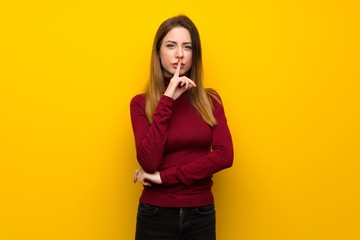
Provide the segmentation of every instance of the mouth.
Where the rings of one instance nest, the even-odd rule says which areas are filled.
[[[174,63],[172,64],[174,68],[177,68],[178,64],[179,63]],[[186,65],[182,63],[180,67],[181,68],[182,68]]]

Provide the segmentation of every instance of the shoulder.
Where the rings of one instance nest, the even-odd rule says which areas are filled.
[[[207,87],[206,92],[208,96],[211,101],[211,102],[214,106],[218,105],[222,105],[222,101],[219,93],[215,90],[211,88],[208,88]]]
[[[138,94],[136,95],[132,98],[130,102],[130,106],[138,106],[145,107],[146,98],[145,94]]]
[[[211,100],[212,108],[214,115],[217,119],[220,115],[221,117],[224,113],[224,108],[222,100],[219,93],[216,90],[212,89],[206,89],[206,91],[208,95],[210,100]]]

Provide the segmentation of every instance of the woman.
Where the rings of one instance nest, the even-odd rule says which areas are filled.
[[[233,159],[233,150],[232,141],[219,95],[214,90],[204,89],[202,82],[202,57],[199,33],[193,22],[187,16],[177,16],[166,20],[160,25],[154,40],[152,52],[150,77],[145,94],[136,95],[131,101],[130,109],[138,162],[141,167],[135,171],[134,182],[139,181],[144,187],[139,203],[136,230],[136,239],[141,240],[162,239],[211,240],[216,238],[215,231],[215,212],[213,195],[211,191],[213,174],[232,165]]]

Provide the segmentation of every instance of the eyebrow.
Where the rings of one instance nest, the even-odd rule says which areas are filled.
[[[166,41],[166,43],[172,43],[177,44],[177,42],[171,40],[167,40],[169,41]],[[185,42],[182,44],[192,44],[192,42]]]

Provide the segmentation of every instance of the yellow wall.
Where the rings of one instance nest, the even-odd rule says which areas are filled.
[[[233,167],[216,175],[214,189],[217,207],[218,239],[275,240],[360,239],[360,176],[359,172],[360,144],[359,4],[355,0],[257,1],[122,1],[108,0],[18,1],[0,2],[0,232],[0,240],[82,239],[96,240],[133,239],[136,209],[141,186],[132,182],[133,171],[137,167],[129,113],[129,102],[132,96],[141,91],[147,79],[151,44],[157,27],[165,18],[181,13],[187,14],[198,25],[203,44],[206,85],[218,89],[223,99],[235,146],[235,163]]]

